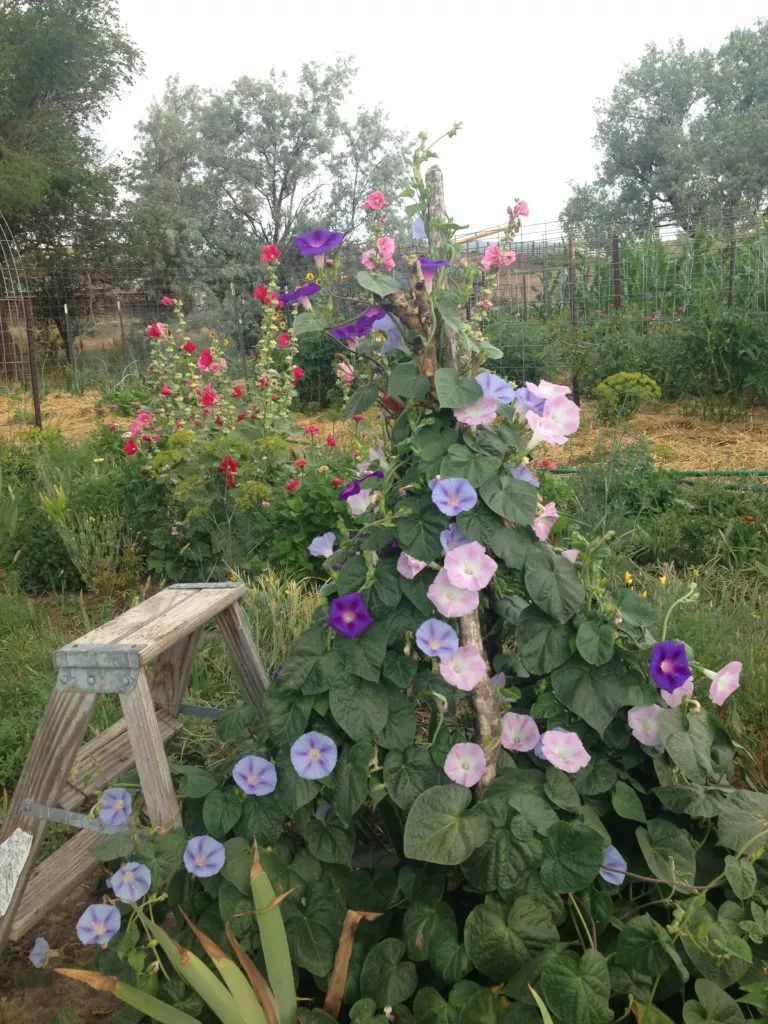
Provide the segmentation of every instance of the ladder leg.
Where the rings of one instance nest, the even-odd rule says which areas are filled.
[[[154,826],[170,829],[178,828],[181,824],[181,818],[147,675],[143,669],[139,673],[136,687],[131,692],[119,695],[126,723],[131,746],[150,820]]]
[[[153,662],[151,685],[155,703],[175,717],[179,715],[181,705],[189,683],[193,662],[204,627],[200,627],[163,653]]]
[[[36,859],[36,855],[47,828],[46,821],[26,817],[22,811],[22,802],[27,799],[47,805],[56,805],[63,787],[70,773],[76,755],[81,746],[91,719],[97,695],[56,691],[51,696],[35,736],[23,770],[15,790],[4,825],[0,831],[0,844],[19,828],[32,837],[30,851],[20,870],[13,868],[0,853],[0,893],[4,893],[7,907],[0,920],[0,950],[8,938],[15,913],[20,903]]]
[[[257,649],[241,603],[237,601],[219,613],[217,620],[222,634],[234,662],[240,674],[247,697],[255,705],[261,704],[268,685],[268,678]]]

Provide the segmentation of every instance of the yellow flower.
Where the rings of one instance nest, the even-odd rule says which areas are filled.
[[[311,271],[306,274],[306,280],[311,282],[315,280],[315,276]]]
[[[627,586],[631,586],[634,580],[633,574],[627,570],[624,575],[624,581]]]
[[[643,590],[640,595],[644,598],[648,598],[648,594],[647,590]]]
[[[659,576],[658,581],[659,582],[661,586],[666,586],[668,581],[666,575],[663,575]]]
[[[93,462],[97,464],[101,463],[104,461],[104,457],[97,457],[93,459]]]

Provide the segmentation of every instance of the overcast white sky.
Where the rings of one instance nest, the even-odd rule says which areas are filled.
[[[305,60],[331,61],[338,55],[354,55],[359,68],[354,101],[370,107],[379,103],[389,111],[394,125],[414,134],[423,128],[436,136],[455,121],[464,121],[462,133],[440,145],[449,212],[460,222],[483,228],[504,221],[506,205],[516,196],[529,200],[532,223],[556,219],[568,192],[568,180],[589,180],[596,157],[592,145],[595,101],[609,94],[623,65],[637,61],[648,41],[663,45],[682,36],[690,48],[716,45],[731,30],[768,14],[768,0],[541,0],[537,3],[509,0],[283,0],[120,0],[122,19],[146,58],[146,75],[116,105],[101,134],[110,152],[132,150],[135,125],[151,100],[161,94],[166,77],[178,72],[183,82],[218,88],[243,75],[263,77],[273,66],[292,75]]]

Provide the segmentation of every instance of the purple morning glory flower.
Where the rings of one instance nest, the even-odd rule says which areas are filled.
[[[515,389],[506,381],[498,375],[486,371],[479,374],[475,379],[477,383],[481,388],[484,397],[492,399],[501,404],[507,405],[512,403],[515,398]]]
[[[419,262],[421,269],[427,292],[431,292],[435,275],[441,269],[449,266],[449,261],[433,260],[423,256],[419,256]]]
[[[108,788],[103,793],[99,802],[99,810],[98,815],[101,821],[110,828],[118,828],[130,820],[132,809],[132,800],[129,792],[121,788]]]
[[[386,354],[396,349],[408,353],[408,349],[403,340],[400,328],[397,321],[388,313],[384,312],[373,324],[373,330],[386,333],[387,339],[382,348],[382,352]]]
[[[278,299],[285,305],[293,305],[300,304],[306,309],[311,309],[309,298],[321,290],[319,285],[314,282],[309,282],[293,291],[279,294]]]
[[[343,241],[345,236],[343,232],[335,232],[327,229],[319,228],[308,232],[294,239],[294,244],[302,256],[314,258],[317,266],[323,266],[325,254],[339,247]]]
[[[469,539],[458,527],[454,522],[448,529],[440,532],[440,541],[444,552],[446,553],[460,546],[470,543]]]
[[[513,478],[530,484],[533,486],[538,487],[539,483],[539,479],[531,470],[527,465],[522,464],[511,469],[510,473]]]
[[[688,661],[684,645],[674,641],[661,641],[655,645],[651,653],[649,664],[649,672],[652,679],[659,689],[672,692],[683,685],[692,674]]]
[[[151,872],[147,866],[138,862],[131,862],[122,866],[108,879],[107,883],[117,898],[126,902],[135,902],[147,894],[151,887]]]
[[[290,750],[290,759],[295,770],[302,779],[318,780],[326,777],[332,772],[337,762],[338,752],[337,746],[331,738],[316,731],[311,731],[297,738]]]
[[[615,885],[621,885],[625,880],[627,868],[627,863],[615,846],[609,845],[604,853],[602,866],[599,871],[600,877],[610,884]]]
[[[360,493],[361,488],[360,481],[354,480],[342,488],[338,493],[338,500],[345,501],[350,497]]]
[[[219,873],[225,862],[226,854],[224,845],[209,835],[202,835],[191,838],[187,843],[183,857],[184,866],[189,873],[201,878],[211,877]]]
[[[273,793],[277,785],[277,776],[274,764],[268,760],[255,755],[246,755],[234,765],[232,776],[239,788],[248,795],[255,796],[263,796]]]
[[[464,478],[446,478],[437,482],[432,488],[432,500],[441,512],[449,516],[454,516],[472,509],[477,504],[477,493],[474,487]]]
[[[330,531],[318,536],[313,539],[308,546],[309,553],[314,556],[326,558],[331,556],[334,552],[334,544],[336,537],[334,532]]]
[[[354,638],[361,634],[373,621],[359,592],[355,592],[332,599],[330,603],[328,618],[328,626],[347,638]]]
[[[121,916],[117,906],[106,904],[96,904],[88,906],[76,923],[76,933],[81,943],[85,945],[93,944],[105,947],[113,937],[119,932],[121,925]]]
[[[28,958],[35,967],[39,969],[44,967],[50,953],[50,945],[44,937],[38,936],[36,939],[30,952]]]
[[[328,330],[329,334],[336,340],[342,343],[352,343],[352,349],[358,339],[368,335],[374,328],[374,324],[387,315],[385,310],[374,306],[368,308],[355,319],[342,324]]]
[[[514,393],[514,401],[518,412],[524,416],[528,411],[532,411],[540,415],[543,413],[546,399],[536,395],[526,387],[518,388]]]
[[[455,653],[459,647],[459,637],[451,626],[439,619],[431,618],[422,623],[417,630],[415,636],[417,646],[424,654],[431,658],[438,658],[441,662]]]
[[[427,241],[427,236],[424,222],[422,217],[418,216],[413,220],[412,227],[412,236],[415,241]]]

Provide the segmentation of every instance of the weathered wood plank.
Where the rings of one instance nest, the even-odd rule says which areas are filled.
[[[241,603],[238,601],[219,613],[217,621],[231,656],[240,674],[247,697],[255,705],[261,704],[268,685],[268,678],[256,646]]]
[[[171,609],[181,605],[193,596],[194,591],[166,588],[106,623],[90,631],[70,644],[65,645],[64,649],[76,649],[93,644],[115,644],[125,642],[125,637],[145,625],[154,621]]]
[[[181,826],[180,814],[158,720],[153,701],[150,686],[145,672],[141,669],[135,690],[120,696],[133,755],[148,813],[153,825],[171,829]]]
[[[152,664],[151,686],[156,706],[164,709],[173,716],[177,716],[189,683],[193,662],[204,627],[201,626],[187,637],[181,640],[159,655]]]
[[[139,646],[141,650],[140,655],[142,663],[146,665],[163,652],[219,614],[222,610],[239,600],[245,592],[245,586],[217,589],[193,590],[190,596],[179,606],[171,608],[153,621],[145,624],[124,638],[122,642]]]

